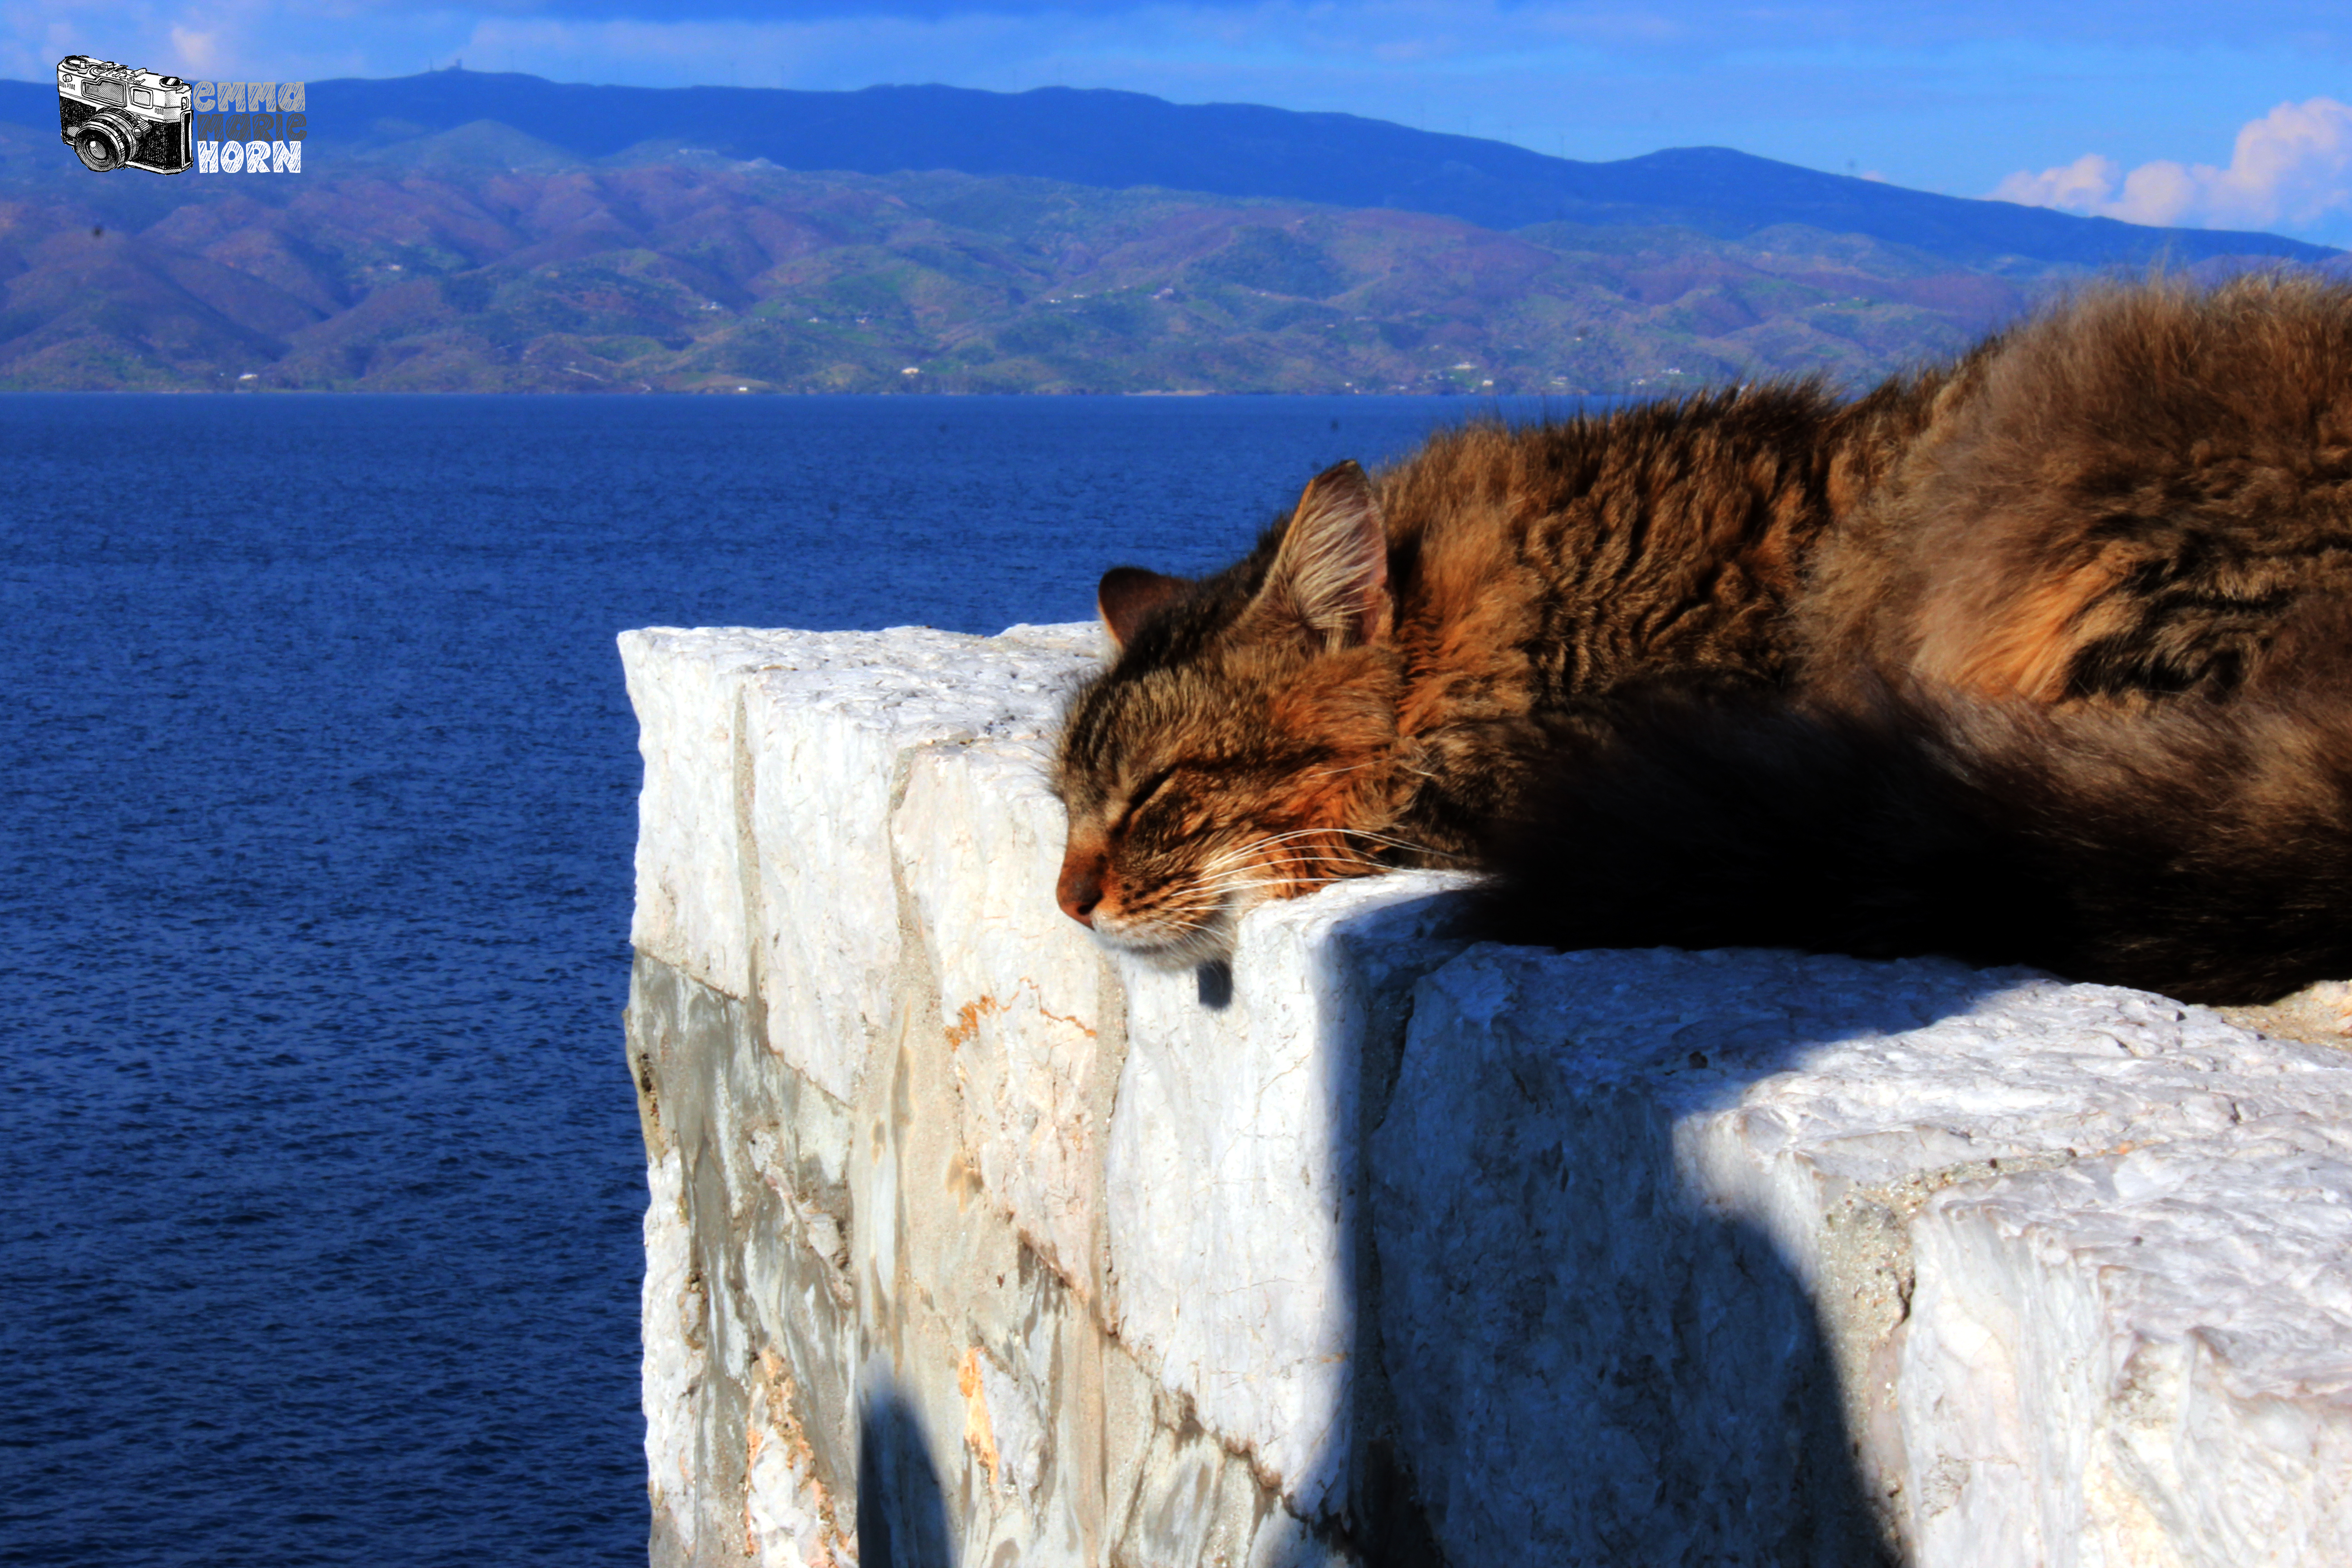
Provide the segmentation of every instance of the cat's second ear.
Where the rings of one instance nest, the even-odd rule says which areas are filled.
[[[1386,529],[1379,500],[1367,476],[1356,462],[1346,461],[1328,468],[1308,483],[1293,514],[1252,615],[1295,624],[1335,650],[1383,639],[1388,631],[1391,607]]]
[[[1192,585],[1188,580],[1157,574],[1140,568],[1121,566],[1112,568],[1099,580],[1097,608],[1107,631],[1118,647],[1126,648],[1147,616]]]

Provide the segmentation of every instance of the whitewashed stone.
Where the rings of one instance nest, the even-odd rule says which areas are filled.
[[[701,1345],[688,1342],[700,1308],[688,1289],[692,1247],[683,1200],[682,1160],[674,1148],[648,1163],[649,1203],[642,1226],[646,1268],[641,1289],[641,1407],[645,1418],[649,1488],[657,1532],[666,1529],[688,1558],[696,1538],[696,1428],[692,1394],[708,1363]]]
[[[759,845],[759,910],[771,1043],[783,1058],[835,1097],[848,1099],[866,1056],[884,1028],[900,940],[889,837],[892,803],[919,747],[1004,738],[1035,742],[1055,717],[1063,693],[1087,661],[1072,655],[940,633],[890,633],[887,664],[867,646],[838,647],[838,637],[789,668],[763,669],[745,692],[745,729],[752,777],[751,818]]]
[[[1129,1047],[1111,1129],[1107,1175],[1117,1319],[1123,1339],[1158,1363],[1167,1387],[1191,1395],[1203,1426],[1253,1457],[1300,1514],[1314,1516],[1346,1473],[1356,1353],[1360,1063],[1380,990],[1398,979],[1397,942],[1433,963],[1444,952],[1423,941],[1443,922],[1451,877],[1417,873],[1341,883],[1307,899],[1262,906],[1243,919],[1226,997],[1205,976],[1126,965]]]
[[[1020,627],[995,640],[912,627],[874,634],[650,630],[623,634],[623,661],[640,715],[647,777],[641,801],[635,946],[733,995],[764,997],[771,1047],[835,1099],[846,1100],[883,1026],[900,942],[888,837],[891,805],[908,754],[923,745],[992,738],[1036,738],[1054,719],[1064,689],[1087,666],[1092,628]]]
[[[1244,1561],[1246,1568],[1337,1568],[1354,1561],[1350,1553],[1316,1537],[1305,1522],[1282,1507],[1267,1510],[1259,1523]]]
[[[1066,686],[1100,650],[1090,625],[971,640],[918,630],[874,636],[647,633],[624,639],[625,656],[648,728],[639,942],[628,1028],[660,1224],[648,1228],[647,1379],[656,1517],[651,1556],[659,1568],[715,1560],[852,1562],[851,1531],[889,1539],[887,1559],[1066,1565],[1345,1563],[1275,1500],[1234,1441],[1202,1427],[1183,1391],[1164,1392],[1097,1314],[1108,1250],[1101,1162],[1124,1042],[1121,996],[1085,938],[1051,903],[1061,824],[1040,774],[1044,744]]]
[[[750,994],[749,950],[739,857],[741,837],[736,782],[736,692],[748,673],[788,656],[807,634],[730,628],[703,629],[649,628],[621,633],[618,641],[628,693],[638,719],[645,780],[640,796],[631,943],[640,951],[719,991],[742,998]]]
[[[810,1503],[810,1480],[806,1461],[764,1423],[751,1426],[753,1439],[746,1483],[746,1557],[758,1568],[830,1568],[856,1562],[853,1550],[838,1546],[826,1522]]]
[[[894,819],[895,846],[938,979],[940,1013],[953,1058],[965,1139],[987,1192],[1065,1278],[1092,1295],[1101,1232],[1104,1108],[1097,1100],[1101,963],[1086,930],[1061,913],[1054,897],[1066,826],[1062,807],[1046,788],[1043,732],[1030,738],[924,750],[911,758],[903,803]]]
[[[2280,1121],[2332,1150],[2352,1119],[2352,1060],[2330,1051],[2259,1037],[2158,996],[1931,963],[1883,964],[1769,953],[1534,953],[1478,948],[1421,983],[1391,1111],[1377,1142],[1382,1326],[1406,1448],[1440,1539],[1454,1560],[1606,1561],[1636,1540],[1702,1555],[1791,1533],[1859,1551],[1868,1520],[1912,1535],[1920,1563],[2232,1562],[2205,1550],[2132,1554],[2150,1535],[2117,1526],[2116,1555],[2067,1556],[2093,1523],[2086,1487],[2121,1517],[2178,1495],[2192,1471],[2125,1497],[2120,1461],[2091,1464],[2100,1434],[2140,1397],[2121,1368],[2135,1342],[2230,1370],[2232,1324],[2255,1321],[2347,1385],[2342,1279],[2319,1267],[2327,1247],[2287,1239],[2298,1227],[2340,1245],[2352,1188],[2334,1175],[2254,1173]],[[2168,1229],[2160,1265],[2173,1315],[2148,1312],[2090,1238],[2115,1235],[2096,1167],[2120,1158],[2218,1172],[2248,1162],[2240,1212]],[[2300,1478],[2298,1527],[2341,1507],[2342,1487],[2314,1473],[2308,1423],[2341,1431],[2326,1398],[2232,1428],[2243,1468]]]
[[[763,1352],[753,1373],[748,1421],[743,1508],[743,1555],[757,1568],[856,1568],[856,1544],[841,1529],[816,1469],[811,1447],[793,1411],[794,1391],[782,1356],[772,1349]]]
[[[1917,1566],[2350,1562],[2352,1099],[2345,1054],[2263,1039],[2162,999],[2026,975],[1770,954],[1462,952],[1443,878],[1360,881],[1251,914],[1226,980],[1106,966],[1051,900],[1062,826],[1041,771],[1062,693],[1100,650],[1088,625],[972,638],[940,633],[637,632],[621,639],[646,755],[629,1034],[648,1152],[644,1391],[656,1561],[853,1562],[855,1530],[895,1531],[896,1561],[1297,1568],[1388,1561],[1849,1563],[1887,1551]],[[2267,1013],[2332,1038],[2342,988]]]
[[[2153,1142],[2058,1169],[1956,1188],[1929,1201],[1916,1226],[1918,1288],[1900,1363],[1914,1533],[1924,1558],[1961,1568],[2012,1564],[2352,1563],[2352,1129],[2279,1107],[2275,1092],[2240,1096],[2241,1085],[2214,1084],[2244,1118],[2219,1136]]]

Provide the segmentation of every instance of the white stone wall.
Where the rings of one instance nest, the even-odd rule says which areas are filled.
[[[2338,1563],[2352,1549],[2352,1059],[2148,995],[2011,973],[1760,953],[1544,953],[1465,944],[1443,877],[1364,880],[1250,916],[1229,974],[1118,973],[1053,905],[1062,826],[1041,769],[1060,700],[1097,651],[1084,626],[955,635],[645,630],[621,639],[645,756],[629,1044],[649,1145],[645,1391],[656,1562],[1299,1565],[1322,1563]]]

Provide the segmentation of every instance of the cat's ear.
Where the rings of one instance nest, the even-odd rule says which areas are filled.
[[[1381,640],[1388,633],[1391,608],[1386,528],[1379,501],[1364,471],[1352,459],[1328,468],[1309,482],[1294,511],[1265,584],[1252,609],[1252,616],[1296,625],[1335,650]]]
[[[1116,646],[1125,649],[1142,623],[1150,614],[1191,586],[1187,579],[1159,574],[1141,568],[1121,566],[1110,569],[1101,579],[1097,590],[1097,610],[1105,627]]]

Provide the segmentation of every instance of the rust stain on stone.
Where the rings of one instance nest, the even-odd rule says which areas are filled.
[[[817,1475],[814,1449],[795,1410],[799,1392],[786,1363],[774,1346],[762,1347],[753,1365],[751,1377],[751,1417],[746,1436],[746,1482],[743,1502],[744,1556],[756,1558],[760,1552],[759,1532],[752,1517],[751,1471],[770,1442],[780,1444],[803,1497],[817,1519],[820,1539],[810,1549],[824,1555],[812,1558],[812,1563],[856,1563],[854,1536],[844,1532],[836,1518],[834,1500]]]
[[[1089,1038],[1097,1038],[1096,1030],[1083,1024],[1076,1017],[1055,1013],[1045,1005],[1043,988],[1033,977],[1023,975],[1017,983],[1020,986],[1024,987],[1036,998],[1037,1010],[1042,1016],[1047,1019],[1066,1024]]]
[[[990,1016],[1005,1012],[1006,1006],[992,994],[984,994],[976,1000],[964,1004],[958,1011],[958,1022],[946,1029],[946,1039],[950,1050],[959,1049],[975,1037],[982,1019]]]
[[[952,1199],[959,1214],[964,1213],[971,1200],[984,1191],[985,1184],[980,1173],[960,1150],[949,1157],[945,1188]]]
[[[964,1004],[957,1011],[957,1021],[947,1028],[944,1035],[951,1050],[960,1048],[976,1037],[982,1019],[1009,1012],[1011,1007],[991,994]],[[1015,983],[1035,996],[1037,1012],[1045,1018],[1067,1025],[1089,1038],[1097,1037],[1097,1031],[1079,1021],[1076,1017],[1055,1013],[1045,1005],[1043,989],[1032,977],[1023,976]]]
[[[959,1367],[958,1385],[967,1403],[967,1419],[964,1439],[987,1471],[992,1490],[996,1489],[1000,1462],[985,1399],[979,1348],[969,1348]]]

